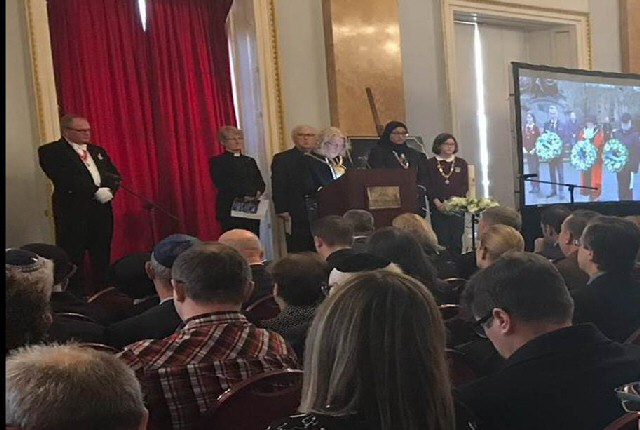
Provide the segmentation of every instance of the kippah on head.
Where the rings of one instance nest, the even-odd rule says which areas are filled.
[[[36,271],[43,267],[45,263],[43,258],[33,252],[20,249],[10,249],[12,248],[6,250],[5,255],[5,265],[6,269],[10,269],[17,270],[23,273],[28,273]]]
[[[61,247],[44,243],[30,243],[21,247],[20,249],[35,253],[42,257],[53,261],[54,267],[54,284],[59,284],[62,282],[74,272],[75,268],[74,264],[72,264],[68,255]]]
[[[194,245],[202,242],[195,237],[184,234],[173,234],[163,239],[154,247],[152,255],[155,260],[164,267],[171,268],[179,255]]]

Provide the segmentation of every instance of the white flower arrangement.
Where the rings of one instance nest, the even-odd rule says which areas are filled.
[[[444,202],[444,212],[448,213],[461,215],[465,213],[479,214],[491,207],[500,206],[499,202],[492,198],[480,198],[480,199],[465,197],[452,197]]]

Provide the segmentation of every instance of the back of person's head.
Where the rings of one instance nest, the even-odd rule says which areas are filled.
[[[497,224],[490,227],[482,234],[481,234],[477,252],[484,259],[488,260],[489,264],[495,261],[502,255],[511,251],[524,251],[524,239],[519,231],[507,225]]]
[[[191,247],[201,243],[200,240],[192,236],[184,234],[173,234],[163,239],[155,245],[150,257],[150,270],[146,272],[154,279],[158,279],[166,282],[171,280],[171,276],[172,266],[179,255]]]
[[[431,225],[425,218],[413,213],[405,213],[400,215],[399,215],[392,220],[392,226],[408,232],[415,237],[426,252],[436,253],[442,249],[438,242],[437,236],[434,231]]]
[[[223,233],[219,238],[217,242],[230,246],[238,251],[245,259],[250,264],[261,264],[264,260],[264,249],[257,235],[250,231],[242,229],[233,229]]]
[[[567,207],[563,205],[553,205],[541,211],[540,218],[540,222],[542,226],[549,226],[553,231],[556,235],[560,232],[562,223],[571,213]]]
[[[311,227],[312,235],[320,239],[327,245],[331,247],[336,247],[340,246],[347,247],[351,247],[353,242],[353,227],[347,220],[340,216],[334,215],[330,215],[316,220]]]
[[[509,226],[519,231],[521,230],[522,224],[522,219],[520,214],[515,209],[503,206],[494,206],[496,207],[491,207],[482,212],[481,221],[488,226],[492,225],[501,224]]]
[[[24,430],[63,429],[121,430],[145,429],[147,416],[140,385],[132,369],[114,355],[89,348],[70,345],[34,345],[17,350],[9,356],[6,362],[6,425]]]
[[[271,265],[269,269],[274,282],[277,286],[277,294],[287,305],[296,306],[311,306],[317,304],[323,295],[323,287],[327,286],[328,276],[328,269],[325,261],[316,254],[306,253],[308,254],[289,254]]]
[[[153,282],[148,276],[146,269],[146,263],[151,259],[151,253],[147,252],[140,252],[127,255],[118,260],[110,265],[107,271],[106,278],[107,285],[113,286],[123,293],[134,299],[141,299],[156,293]]]
[[[218,243],[203,243],[190,248],[178,256],[173,265],[172,272],[172,281],[182,284],[186,297],[197,303],[208,304],[241,304],[244,299],[245,289],[251,281],[251,270],[245,259],[234,249],[230,246]]]
[[[554,265],[542,256],[536,254],[524,252],[510,252],[501,257],[488,267],[474,274],[468,282],[462,296],[462,302],[472,313],[478,319],[483,318],[498,307],[508,313],[511,317],[521,321],[533,323],[546,322],[560,324],[570,322],[573,314],[573,302],[562,277]]]
[[[372,254],[386,259],[399,265],[403,272],[415,278],[423,283],[429,288],[435,287],[437,277],[436,270],[423,250],[415,237],[410,233],[394,227],[384,227],[373,233],[369,239],[367,247],[367,251]]]
[[[20,249],[30,251],[40,256],[53,262],[54,277],[53,281],[55,286],[63,284],[65,288],[68,280],[75,272],[77,268],[71,261],[65,250],[58,246],[44,243],[30,243],[20,247]]]
[[[374,220],[373,216],[369,211],[358,209],[351,209],[343,214],[343,218],[352,225],[353,230],[353,234],[357,236],[365,236],[371,234],[375,229]]]
[[[18,347],[43,341],[51,323],[50,300],[53,288],[53,262],[27,250],[10,249],[5,252],[5,319],[6,334],[5,347],[6,351],[10,351]]]
[[[578,209],[580,210],[573,211],[566,220],[566,226],[568,231],[576,241],[580,238],[585,228],[590,221],[595,218],[602,215],[592,210]]]
[[[305,367],[301,411],[341,416],[357,413],[368,422],[366,427],[383,430],[436,429],[453,428],[453,409],[445,355],[445,331],[443,322],[433,296],[410,276],[380,270],[357,275],[322,303],[316,313],[306,341]]]
[[[393,271],[397,273],[403,273],[401,268],[396,264],[387,259],[366,252],[355,254],[348,256],[338,263],[334,269],[329,273],[329,294],[332,294],[337,286],[342,285],[359,273],[382,269]]]
[[[640,228],[631,221],[622,218],[611,216],[602,216],[592,219],[584,230],[581,238],[582,246],[585,250],[592,253],[591,261],[595,264],[600,272],[629,272],[634,268],[636,257],[640,248]]]

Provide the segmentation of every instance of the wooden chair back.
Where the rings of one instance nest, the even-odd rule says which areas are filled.
[[[640,430],[640,412],[630,412],[615,420],[604,428],[604,430]]]
[[[205,413],[196,427],[196,430],[264,430],[273,422],[279,419],[285,418],[296,413],[301,400],[302,378],[303,373],[301,370],[285,369],[272,371],[256,375],[235,385],[220,395],[211,409]]]
[[[245,313],[250,321],[254,321],[254,322],[266,320],[276,317],[280,312],[280,308],[272,295],[261,298],[246,308]]]
[[[86,315],[80,313],[72,312],[56,312],[55,316],[81,321],[89,322],[98,324],[97,323],[94,319]]]
[[[113,314],[122,316],[127,314],[133,308],[134,304],[133,299],[120,291],[115,287],[112,286],[104,289],[96,293],[87,299],[87,303],[92,303]]]

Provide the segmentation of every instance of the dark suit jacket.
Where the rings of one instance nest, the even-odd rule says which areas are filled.
[[[243,308],[247,307],[264,297],[272,295],[273,291],[273,280],[267,270],[267,266],[266,262],[261,264],[252,264],[250,267],[254,284],[254,289],[251,296],[248,301],[243,304]]]
[[[175,309],[173,300],[172,299],[151,308],[140,314],[124,320],[110,326],[105,330],[106,343],[119,349],[134,342],[145,339],[162,339],[172,334],[182,322]]]
[[[84,219],[91,203],[95,202],[94,195],[98,188],[94,183],[90,173],[76,152],[64,138],[42,146],[38,150],[40,166],[48,178],[52,181],[54,186],[53,199],[53,209],[56,216],[56,222],[63,220],[67,222],[77,223],[79,219]],[[87,150],[93,159],[100,174],[102,187],[109,187],[114,194],[118,188],[118,182],[113,175],[119,177],[119,173],[106,152],[102,147],[88,143]],[[112,206],[108,203],[102,206],[109,208]]]
[[[555,132],[559,136],[563,143],[568,142],[569,130],[568,132],[567,124],[561,121],[557,120],[554,127],[551,123],[551,121],[544,122],[543,131],[546,132]]]
[[[502,430],[600,430],[624,412],[614,392],[615,387],[640,379],[640,347],[619,344],[606,338],[593,325],[587,324],[560,329],[533,339],[516,351],[506,362],[503,368],[494,375],[480,379],[460,389],[459,400],[468,406],[478,419],[481,429]]]
[[[308,218],[304,198],[308,188],[312,186],[308,168],[307,167],[304,153],[296,148],[293,148],[277,154],[273,158],[271,167],[272,175],[272,185],[273,201],[276,213],[288,212],[294,222],[308,224]]]
[[[620,274],[611,272],[602,274],[594,279],[585,287],[572,291],[575,306],[574,313],[574,323],[590,322],[596,325],[607,337],[623,343],[634,331],[640,327],[640,283],[632,279],[631,274]]]
[[[94,304],[88,303],[68,292],[64,291],[62,292],[53,292],[50,300],[51,310],[55,313],[66,313],[64,312],[78,313],[90,317],[97,323],[101,325],[106,325],[112,322],[115,318],[115,316],[110,314],[108,311]]]
[[[265,184],[260,171],[254,159],[245,155],[235,156],[231,153],[227,151],[210,159],[210,172],[212,180],[217,189],[217,219],[223,219],[230,218],[230,213],[234,198],[248,196],[255,196],[258,191],[264,192],[265,188]]]
[[[465,279],[469,279],[478,269],[476,262],[476,256],[475,252],[467,252],[454,257],[458,272],[460,277]]]
[[[369,153],[368,162],[371,168],[384,168],[401,169],[403,168],[398,161],[393,153],[394,146],[386,144],[376,144]],[[406,158],[409,162],[409,167],[415,169],[417,182],[420,185],[427,186],[427,180],[426,163],[427,159],[426,155],[419,152],[407,146],[403,148]]]
[[[72,341],[94,343],[105,343],[104,333],[105,327],[96,323],[80,320],[73,318],[54,314],[52,323],[47,333],[47,340],[62,343]]]
[[[323,187],[334,181],[333,175],[330,166],[318,159],[323,157],[317,154],[314,156],[305,156],[306,166],[308,172],[304,177],[306,182],[305,184],[305,193],[308,195],[315,195],[319,188]],[[343,165],[348,169],[353,167],[350,158],[345,156],[343,159]]]
[[[329,271],[335,268],[343,261],[350,256],[358,253],[354,249],[350,248],[341,249],[334,252],[327,256],[326,261]]]
[[[555,262],[554,263],[556,267],[564,279],[568,289],[574,289],[581,288],[587,285],[589,278],[588,274],[581,269],[578,264],[577,257],[578,252],[577,251],[564,258]]]

